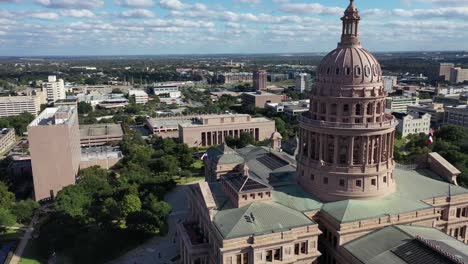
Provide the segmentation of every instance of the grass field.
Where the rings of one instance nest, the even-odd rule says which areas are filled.
[[[23,232],[22,230],[12,229],[8,229],[6,233],[0,235],[0,242],[3,241],[14,240],[19,239],[23,236]]]

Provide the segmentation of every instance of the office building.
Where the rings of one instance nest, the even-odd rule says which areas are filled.
[[[261,141],[270,138],[275,131],[275,121],[262,117],[254,118],[249,115],[241,114],[235,115],[229,114],[231,115],[210,115],[192,119],[190,122],[180,123],[178,130],[180,140],[190,147],[208,147],[223,144],[227,137],[239,138],[242,133],[249,133],[257,141]]]
[[[57,79],[56,76],[49,76],[47,82],[42,82],[42,87],[46,94],[47,100],[49,102],[54,102],[60,99],[66,99],[66,92],[65,88],[64,81],[63,79]]]
[[[244,72],[240,72],[236,73],[234,72],[232,73],[223,73],[218,75],[217,78],[221,83],[226,84],[233,84],[245,82],[252,82],[253,80],[253,75],[252,73]]]
[[[80,133],[80,142],[82,147],[89,147],[107,145],[115,145],[121,142],[123,138],[124,134],[121,124],[95,124],[93,125],[82,125],[79,127]]]
[[[466,82],[468,82],[468,69],[463,69],[459,67],[455,68],[451,68],[450,78],[450,82],[453,84],[458,84]]]
[[[295,81],[295,90],[302,93],[311,88],[311,78],[310,74],[305,73],[301,73],[297,75]]]
[[[444,80],[448,82],[450,82],[451,78],[451,69],[455,67],[456,66],[452,63],[442,63],[440,64],[439,73],[439,77]]]
[[[418,97],[408,96],[396,96],[394,97],[387,97],[386,100],[386,109],[390,110],[392,112],[396,112],[407,113],[408,106],[414,105],[418,105],[419,103],[419,99]]]
[[[81,158],[80,137],[77,108],[73,107],[69,108],[47,108],[33,121],[28,125],[28,138],[32,164],[34,188],[34,199],[37,201],[55,197],[60,190],[67,186],[75,183],[75,178],[77,175]]]
[[[110,169],[118,163],[123,157],[122,153],[118,147],[106,146],[100,146],[94,147],[82,148],[81,152],[81,156],[80,169],[85,169],[94,166],[98,166],[104,169]]]
[[[167,97],[172,98],[177,98],[181,97],[181,93],[179,90],[179,86],[174,84],[163,84],[159,85],[156,85],[150,88],[154,95],[161,96],[167,95]]]
[[[461,105],[457,106],[447,106],[445,107],[444,124],[448,124],[462,126],[468,128],[468,105]]]
[[[394,89],[394,88],[397,84],[397,80],[398,80],[397,76],[382,76],[383,80],[384,90],[388,93],[392,93]]]
[[[35,116],[37,116],[40,110],[41,106],[41,97],[38,95],[32,95],[30,96],[12,96],[0,97],[0,117],[4,117],[13,116],[19,115],[25,112],[27,112]]]
[[[456,185],[457,170],[438,154],[430,153],[427,157],[426,170],[416,170],[411,167],[397,166],[393,159],[396,118],[384,112],[385,96],[380,65],[373,55],[361,47],[358,32],[360,18],[352,0],[342,19],[342,37],[337,49],[325,56],[317,70],[317,83],[311,94],[311,112],[299,119],[299,148],[297,158],[269,148],[250,146],[235,150],[223,145],[209,150],[204,160],[206,181],[188,187],[189,218],[177,225],[180,241],[180,262],[184,264],[193,263],[231,264],[236,263],[315,263],[364,264],[387,263],[461,263],[467,256],[468,194],[468,190]],[[437,173],[440,177],[428,177]]]
[[[195,115],[190,115],[188,116],[164,117],[151,118],[147,118],[145,125],[153,134],[163,138],[179,138],[179,124],[191,123],[192,119],[200,117]]]
[[[428,134],[431,126],[431,114],[424,114],[420,115],[419,113],[415,112],[409,112],[408,114],[400,113],[394,113],[393,115],[397,118],[398,122],[397,131],[401,134],[402,138],[404,138],[412,134],[419,134],[421,133]]]
[[[266,90],[267,86],[267,71],[263,70],[255,70],[253,73],[253,86],[256,91],[265,90]]]
[[[243,93],[241,97],[242,97],[242,104],[247,107],[254,108],[265,108],[265,105],[269,103],[279,103],[281,102],[283,97],[280,95],[275,94],[266,92],[256,91],[258,92]]]
[[[15,133],[15,129],[11,128],[0,128],[0,155],[2,155],[12,147],[15,145],[16,141]]]
[[[148,95],[145,91],[141,90],[129,90],[129,97],[133,97],[135,99],[135,103],[138,104],[145,104],[147,103],[149,99]]]
[[[421,114],[419,115],[427,114],[431,115],[431,123],[432,127],[437,127],[443,123],[444,115],[444,105],[439,103],[429,103],[431,104],[417,105],[411,105],[407,107],[408,112],[415,112]]]

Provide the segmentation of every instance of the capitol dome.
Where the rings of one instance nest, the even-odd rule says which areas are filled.
[[[353,1],[351,2],[342,18],[343,25],[341,41],[338,45],[338,48],[334,50],[324,57],[317,70],[317,80],[318,84],[322,83],[326,84],[329,83],[345,85],[374,84],[379,84],[382,80],[382,73],[380,65],[375,57],[361,46],[359,38],[359,25],[360,17]]]

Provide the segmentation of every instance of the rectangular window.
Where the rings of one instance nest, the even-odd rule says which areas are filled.
[[[461,208],[457,208],[456,215],[457,218],[460,218],[461,216],[462,209]]]
[[[328,177],[324,177],[323,180],[324,184],[328,184]]]
[[[240,254],[236,255],[236,264],[242,264],[242,256],[243,255]]]
[[[266,253],[266,260],[267,262],[271,262],[273,261],[273,257],[272,250],[267,250]]]
[[[339,186],[345,186],[345,180],[344,179],[340,179],[339,182]]]
[[[387,177],[385,175],[383,178],[383,182],[386,183],[387,181]]]
[[[376,186],[376,179],[371,179],[371,185]]]
[[[314,177],[315,178],[314,174],[311,174],[310,176],[310,180],[313,181],[314,181]]]
[[[360,180],[356,180],[356,185],[357,187],[361,187],[362,185],[362,181]]]
[[[307,254],[307,241],[303,242],[300,244],[301,249],[300,247],[300,250],[301,254]]]
[[[244,264],[248,264],[249,262],[248,253],[243,253],[243,262]]]
[[[295,255],[299,255],[300,249],[300,244],[298,243],[294,245],[294,253]]]
[[[277,249],[275,249],[274,252],[274,260],[281,260],[281,249],[279,248]]]

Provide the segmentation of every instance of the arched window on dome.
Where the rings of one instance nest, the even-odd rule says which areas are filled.
[[[356,77],[360,77],[361,75],[361,70],[360,66],[355,66],[355,73]]]
[[[373,113],[373,105],[374,104],[370,103],[368,104],[367,105],[367,112],[366,110],[367,115],[372,115]]]
[[[347,66],[346,69],[346,75],[350,76],[349,75],[351,74],[351,70],[350,67]]]

